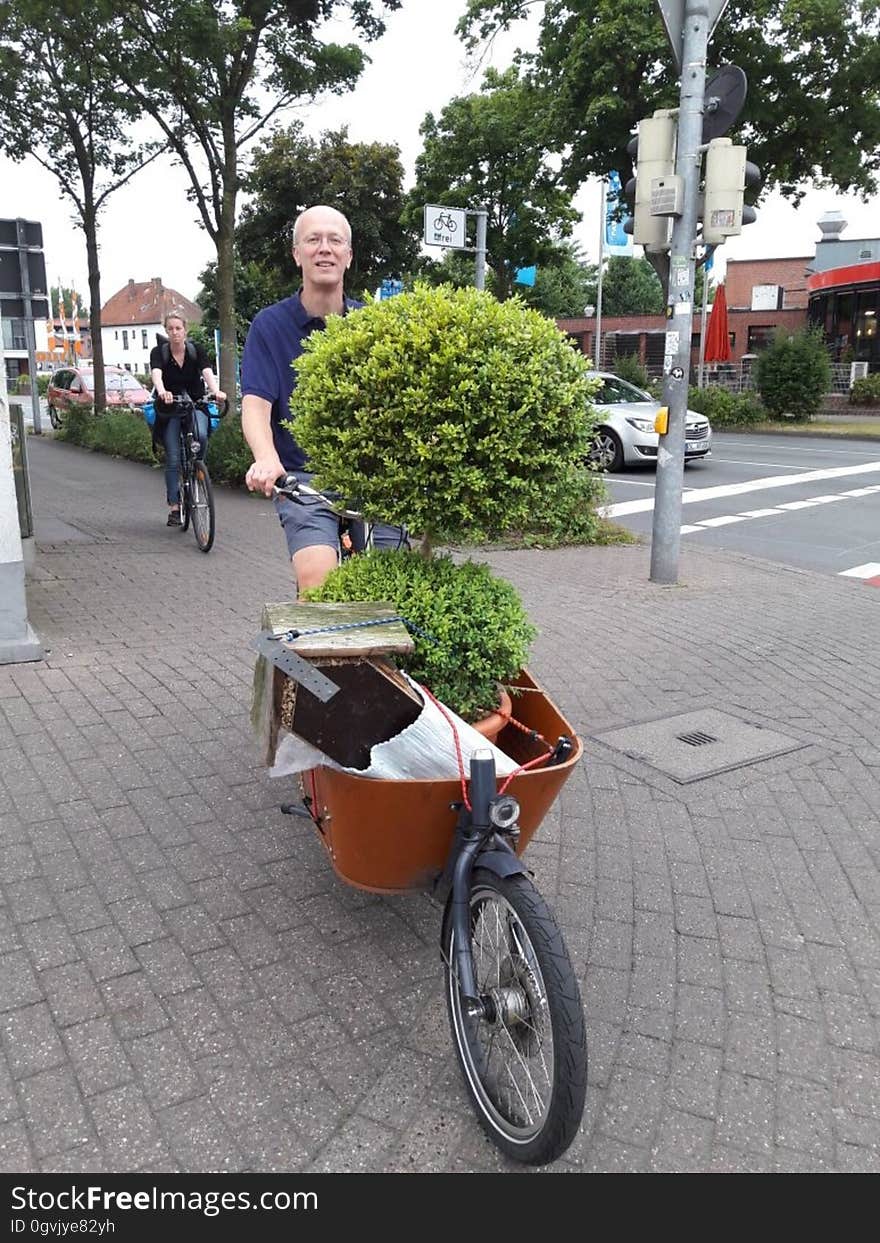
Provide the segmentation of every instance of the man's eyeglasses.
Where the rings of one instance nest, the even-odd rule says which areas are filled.
[[[311,233],[303,239],[295,242],[295,245],[303,247],[307,249],[316,249],[325,241],[333,250],[346,249],[350,247],[350,243],[348,239],[339,234],[320,235]]]

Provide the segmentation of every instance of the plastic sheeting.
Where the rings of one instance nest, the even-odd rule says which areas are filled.
[[[469,760],[476,752],[489,750],[494,755],[497,775],[504,776],[515,771],[518,765],[464,720],[445,707],[449,721],[431,700],[425,699],[423,710],[417,720],[394,738],[376,745],[371,750],[369,766],[365,769],[343,768],[310,744],[288,732],[279,737],[274,764],[269,771],[271,777],[287,776],[321,766],[336,768],[367,778],[402,780],[458,779],[460,771],[451,721],[455,723],[465,774],[469,773]],[[421,692],[419,685],[408,678],[412,687]]]

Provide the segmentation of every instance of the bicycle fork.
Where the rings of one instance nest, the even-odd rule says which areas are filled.
[[[512,843],[518,835],[519,805],[513,795],[497,795],[495,761],[490,751],[476,753],[471,759],[469,793],[471,807],[457,803],[459,817],[452,845],[443,873],[436,884],[440,894],[449,894],[449,917],[453,928],[454,961],[450,966],[458,980],[464,1008],[472,1018],[487,1017],[486,1001],[478,991],[471,944],[471,880],[475,862],[503,877],[519,873],[526,874],[528,870],[515,853]]]

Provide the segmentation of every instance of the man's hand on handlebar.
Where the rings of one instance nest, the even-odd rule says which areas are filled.
[[[262,492],[266,497],[271,497],[276,481],[287,474],[276,453],[257,458],[247,471],[245,481],[249,490]]]

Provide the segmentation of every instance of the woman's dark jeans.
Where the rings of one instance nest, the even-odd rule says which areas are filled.
[[[172,416],[168,419],[162,435],[165,450],[165,474],[166,498],[169,505],[177,505],[179,500],[180,434],[181,416]],[[197,409],[192,412],[195,423],[195,434],[200,443],[199,458],[204,458],[209,432],[209,422],[207,414]]]

